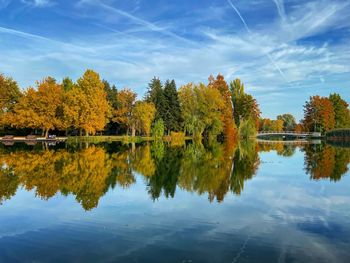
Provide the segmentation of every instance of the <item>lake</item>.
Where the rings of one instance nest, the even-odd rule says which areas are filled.
[[[188,142],[184,145],[173,145],[161,142],[145,143],[134,145],[118,143],[90,144],[86,143],[47,145],[48,144],[0,146],[0,262],[182,262],[350,262],[350,178],[348,168],[350,160],[350,149],[332,146],[323,142],[314,144],[310,143],[256,142],[250,141],[227,144],[215,142],[205,144]]]

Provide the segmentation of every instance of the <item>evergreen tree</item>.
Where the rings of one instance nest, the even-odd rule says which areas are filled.
[[[149,84],[148,92],[147,93],[145,99],[147,102],[151,102],[155,105],[156,109],[156,113],[155,120],[161,119],[165,120],[166,118],[166,99],[164,95],[164,91],[162,85],[162,84],[159,78],[154,77]]]
[[[64,91],[68,91],[74,88],[74,84],[75,85],[73,81],[69,77],[65,77],[62,81],[62,84]]]
[[[177,90],[176,88],[176,84],[174,80],[168,81],[170,80],[167,80],[164,86],[164,91],[166,112],[165,113],[165,119],[164,119],[166,127],[169,131],[177,131],[181,130],[183,121],[182,118],[180,103]]]
[[[112,108],[117,108],[118,106],[118,102],[117,98],[118,94],[118,91],[115,85],[113,83],[112,87],[109,82],[107,80],[103,80],[104,88],[105,93],[107,94],[107,100]]]

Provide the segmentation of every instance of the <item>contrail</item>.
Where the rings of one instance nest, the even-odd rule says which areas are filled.
[[[242,16],[238,10],[230,0],[228,0],[228,2],[230,5],[234,10],[239,17],[243,24],[246,30],[247,30],[250,34],[251,32],[248,26],[245,21],[245,20]]]
[[[240,13],[233,3],[232,4],[231,0],[228,0],[228,2],[233,9],[239,17],[243,24],[246,30],[250,35],[251,33],[251,32],[245,20]],[[272,58],[270,54],[267,52],[265,52],[265,54],[276,69],[280,74],[283,79],[288,83],[289,83],[285,75],[281,69],[275,62]]]

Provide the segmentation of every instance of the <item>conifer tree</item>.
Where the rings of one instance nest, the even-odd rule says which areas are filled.
[[[171,79],[171,81],[167,80],[164,86],[165,106],[166,108],[165,117],[164,121],[169,134],[169,131],[178,131],[182,128],[182,124],[183,120],[182,119],[181,108],[175,81]]]
[[[147,102],[151,102],[155,105],[156,109],[156,113],[155,120],[160,119],[166,120],[166,99],[164,95],[164,91],[162,85],[162,84],[159,78],[154,77],[149,84],[148,92],[147,93],[145,99]]]

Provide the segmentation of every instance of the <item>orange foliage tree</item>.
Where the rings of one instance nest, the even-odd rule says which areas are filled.
[[[309,131],[318,132],[323,132],[331,130],[335,127],[335,117],[333,105],[331,101],[327,97],[311,96],[309,101],[305,103],[304,108],[304,115],[303,124],[305,128]]]
[[[224,134],[225,138],[231,138],[235,137],[236,133],[236,126],[233,117],[233,107],[232,103],[231,94],[228,85],[225,80],[223,76],[219,74],[216,78],[216,79],[212,76],[209,77],[209,82],[208,86],[211,88],[217,89],[220,93],[225,103],[225,106],[222,112],[222,116],[221,116],[224,128]]]

